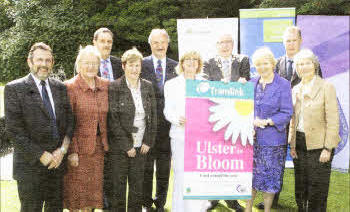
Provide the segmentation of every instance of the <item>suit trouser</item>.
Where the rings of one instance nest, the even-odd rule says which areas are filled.
[[[112,162],[111,167],[112,165],[113,173],[112,179],[113,187],[113,198],[110,200],[111,204],[111,211],[116,212],[126,212],[126,196],[127,182],[129,186],[128,199],[128,212],[140,212],[142,209],[142,205],[143,201],[142,197],[143,191],[144,165],[144,155],[140,154],[140,148],[136,148],[136,155],[134,158],[128,157],[127,153],[122,151],[115,153],[113,151],[110,155]]]
[[[294,165],[295,177],[295,196],[296,202],[300,211],[309,211],[316,212],[320,211],[325,212],[327,207],[327,201],[329,186],[331,169],[331,165],[334,153],[332,152],[330,160],[328,162],[324,163],[319,162],[320,155],[323,149],[307,150],[306,146],[305,135],[304,133],[297,132],[296,137],[296,150],[298,158],[293,160]]]
[[[112,193],[112,188],[113,186],[111,176],[112,178],[112,174],[111,159],[110,152],[106,152],[104,158],[104,176],[103,195],[103,199],[104,207],[105,209],[109,209],[111,206]]]
[[[144,185],[144,191],[143,195],[144,201],[143,205],[146,207],[151,207],[154,202],[155,206],[158,208],[164,207],[167,197],[168,188],[170,172],[171,156],[170,147],[168,151],[158,149],[156,146],[153,148],[151,148],[149,154],[146,155],[145,162]],[[154,165],[154,161],[156,164],[156,193],[154,201],[152,198],[153,183]]]
[[[53,169],[49,170],[45,167],[40,164],[41,167],[36,170],[34,170],[27,176],[23,178],[17,180],[17,184],[19,197],[21,205],[21,212],[35,212],[42,211],[43,203],[45,203],[44,212],[61,212],[63,209],[63,200],[62,196],[63,184],[63,170],[59,169]],[[61,164],[62,167],[65,164]]]

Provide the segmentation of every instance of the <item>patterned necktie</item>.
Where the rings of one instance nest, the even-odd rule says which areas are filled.
[[[155,72],[157,81],[157,85],[160,90],[163,91],[163,70],[161,64],[161,60],[158,60],[157,63],[158,65]]]
[[[292,77],[293,73],[293,60],[288,60],[287,77],[286,75],[287,79],[288,80],[290,81]]]
[[[103,78],[110,80],[111,80],[111,78],[109,72],[108,65],[109,61],[108,60],[104,60],[102,61],[103,67],[102,65],[103,70],[102,77]]]
[[[42,98],[44,105],[48,112],[49,113],[51,126],[53,129],[53,134],[55,138],[58,138],[58,133],[56,124],[56,120],[54,112],[50,101],[48,93],[46,87],[46,83],[45,81],[41,81],[40,84],[42,87]]]
[[[229,60],[225,59],[224,61],[223,59],[223,66],[222,68],[223,72],[223,76],[224,80],[228,82],[229,80],[230,82],[230,74],[231,76],[230,69],[230,64]]]

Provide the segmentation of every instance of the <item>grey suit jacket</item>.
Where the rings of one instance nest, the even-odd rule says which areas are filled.
[[[65,85],[61,82],[55,79],[49,78],[49,83],[54,103],[56,118],[56,124],[59,136],[58,139],[53,136],[53,129],[50,125],[50,117],[48,112],[44,105],[38,89],[31,74],[27,76],[9,83],[5,87],[5,106],[6,126],[7,132],[14,144],[14,175],[15,179],[20,179],[23,177],[30,177],[32,172],[42,165],[39,160],[44,151],[52,152],[62,145],[62,141],[65,136],[72,137],[73,131],[74,120]]]
[[[232,56],[231,73],[231,81],[234,82],[238,80],[241,77],[245,78],[248,82],[250,79],[250,68],[249,59],[248,57],[244,55],[237,54]],[[221,69],[222,67],[220,57],[216,57],[210,59],[204,63],[203,67],[203,71],[205,75],[204,77],[212,81],[221,81],[223,78],[222,70]]]
[[[277,59],[277,61],[275,71],[282,77],[286,79],[287,77],[287,60],[286,55],[283,56]],[[293,70],[293,74],[291,80],[291,86],[292,88],[300,82],[301,80],[297,74],[295,70]],[[320,67],[317,73],[322,79],[322,72]]]

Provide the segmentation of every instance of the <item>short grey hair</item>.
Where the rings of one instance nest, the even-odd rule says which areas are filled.
[[[157,28],[156,29],[152,29],[152,30],[148,38],[148,43],[151,44],[151,37],[156,34],[161,34],[165,35],[168,39],[168,43],[170,43],[170,38],[166,30],[165,29],[161,29]]]
[[[87,55],[91,55],[95,56],[98,61],[102,60],[101,59],[101,55],[100,53],[96,48],[96,47],[91,45],[87,45],[87,46],[83,48],[81,46],[78,55],[75,62],[75,68],[77,73],[79,73],[79,62],[81,61],[82,57]]]
[[[298,72],[298,63],[303,59],[307,59],[311,60],[315,67],[315,72],[317,75],[317,69],[318,71],[320,66],[318,58],[310,49],[302,49],[295,55],[293,59],[296,66],[297,74]]]
[[[268,58],[266,59],[270,60],[271,64],[275,67],[275,66],[277,62],[274,56],[274,55],[271,50],[267,47],[261,47],[254,52],[252,56],[252,61],[254,65],[255,65],[258,60],[264,58]]]
[[[292,32],[296,32],[298,35],[299,39],[302,39],[301,32],[300,28],[296,26],[288,26],[285,30],[283,34],[283,42],[284,42],[288,34]]]

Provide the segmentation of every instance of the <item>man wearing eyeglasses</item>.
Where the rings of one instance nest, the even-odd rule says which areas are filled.
[[[232,53],[234,45],[233,40],[231,34],[224,34],[219,37],[216,44],[217,50],[217,56],[208,60],[204,63],[203,70],[205,77],[209,80],[213,81],[236,82],[240,82],[244,83],[250,80],[250,68],[249,59],[246,55],[234,54]],[[227,206],[238,211],[243,211],[243,209],[236,200],[225,200]],[[211,206],[207,209],[208,211],[214,209],[220,201],[216,200],[211,201]]]

